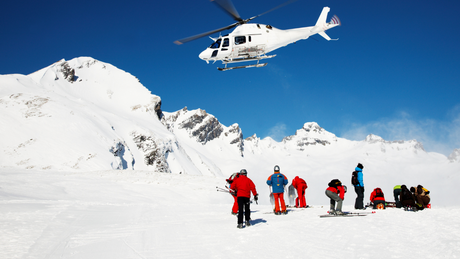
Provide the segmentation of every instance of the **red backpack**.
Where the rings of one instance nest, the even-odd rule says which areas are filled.
[[[376,188],[375,191],[376,195],[375,193],[375,197],[384,197],[384,195],[381,189],[382,188]]]

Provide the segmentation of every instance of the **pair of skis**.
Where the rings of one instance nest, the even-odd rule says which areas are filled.
[[[370,214],[375,214],[375,211],[371,211],[373,212],[342,212],[345,214],[339,215],[329,214],[319,215],[320,218],[333,217],[351,217],[362,216],[366,216]]]

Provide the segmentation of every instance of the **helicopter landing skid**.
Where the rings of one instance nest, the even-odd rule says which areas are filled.
[[[225,71],[235,69],[247,68],[256,67],[263,67],[267,65],[269,63],[263,63],[261,64],[257,64],[241,66],[229,67],[222,68],[218,67],[217,69],[220,71]]]

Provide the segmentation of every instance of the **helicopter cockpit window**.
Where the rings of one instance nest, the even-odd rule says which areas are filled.
[[[246,43],[246,37],[244,36],[238,36],[236,37],[235,38],[235,45],[243,44]]]
[[[224,38],[223,42],[222,47],[228,47],[229,45],[229,38]]]
[[[214,49],[219,48],[220,48],[221,39],[219,39],[216,41],[212,44],[211,44],[210,48]]]

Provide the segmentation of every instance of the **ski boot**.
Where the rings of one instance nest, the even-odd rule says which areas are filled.
[[[246,223],[245,221],[246,227],[252,226],[251,225],[250,221],[246,221]]]
[[[237,228],[242,229],[243,228],[243,224],[241,223],[240,222],[237,226]]]

